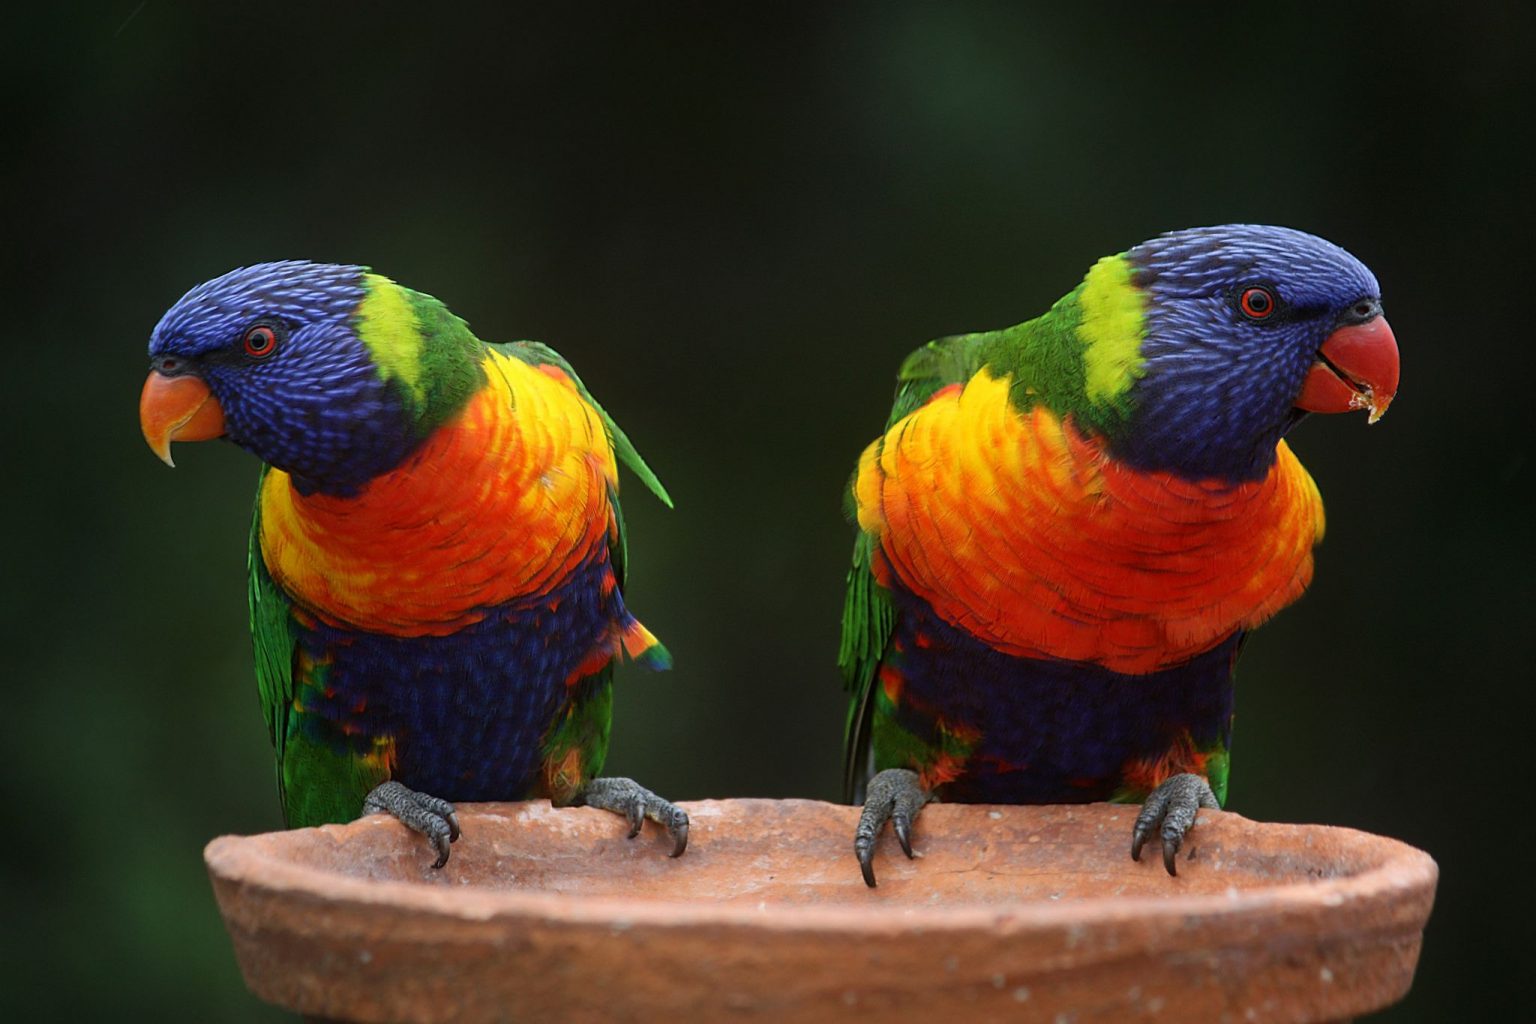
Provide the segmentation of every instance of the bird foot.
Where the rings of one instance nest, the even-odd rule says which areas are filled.
[[[669,856],[680,857],[686,849],[689,835],[689,818],[685,811],[628,778],[618,777],[598,777],[590,780],[572,802],[573,806],[589,806],[611,811],[625,817],[630,826],[628,837],[633,839],[640,833],[644,820],[648,818],[665,828],[675,845]]]
[[[431,843],[437,854],[437,860],[431,865],[435,869],[441,869],[449,859],[449,844],[459,838],[461,833],[453,805],[447,801],[414,791],[397,782],[387,781],[374,788],[364,800],[363,815],[385,813],[394,817],[409,828],[425,836]]]
[[[1219,809],[1219,804],[1206,779],[1194,774],[1184,773],[1167,778],[1147,798],[1134,823],[1131,857],[1138,862],[1143,845],[1155,831],[1160,832],[1164,866],[1170,876],[1177,876],[1175,857],[1201,808]]]
[[[910,837],[912,823],[921,810],[932,798],[932,793],[923,788],[917,773],[906,769],[889,769],[876,774],[868,783],[865,804],[855,833],[854,850],[867,886],[874,888],[877,884],[872,864],[876,839],[888,820],[903,851],[909,859],[914,858]]]

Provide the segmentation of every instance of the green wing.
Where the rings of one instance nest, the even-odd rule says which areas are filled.
[[[926,403],[936,391],[951,384],[964,384],[979,371],[984,361],[983,344],[994,339],[996,335],[981,333],[945,337],[931,341],[911,353],[903,362],[898,372],[896,392],[892,411],[887,422],[887,428]]]
[[[276,757],[278,790],[286,816],[288,806],[283,770],[290,716],[294,698],[294,661],[297,643],[293,632],[290,601],[268,573],[260,549],[260,492],[268,470],[264,465],[259,478],[248,547],[248,601],[255,660],[255,671],[263,712]]]
[[[838,663],[851,700],[845,730],[844,797],[852,802],[862,802],[864,783],[870,773],[868,762],[874,706],[875,677],[895,623],[895,611],[888,592],[875,581],[871,568],[876,538],[860,531],[857,536],[847,580]],[[898,373],[895,398],[887,429],[927,402],[936,391],[950,384],[967,382],[981,367],[980,341],[984,335],[971,334],[942,338],[927,343],[906,357]],[[852,485],[846,495],[848,514],[853,519]]]

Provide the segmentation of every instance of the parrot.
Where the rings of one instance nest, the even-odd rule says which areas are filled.
[[[991,804],[1140,803],[1129,841],[1133,861],[1156,834],[1168,875],[1200,809],[1226,806],[1236,662],[1249,633],[1307,590],[1325,523],[1320,493],[1284,438],[1308,414],[1363,410],[1379,421],[1398,391],[1399,353],[1373,273],[1344,248],[1285,226],[1232,224],[1171,231],[1095,262],[1079,283],[1041,316],[1004,329],[939,338],[914,350],[899,367],[894,403],[883,433],[863,450],[845,497],[856,538],[845,593],[838,661],[849,698],[843,779],[848,802],[862,805],[853,846],[866,885],[875,887],[875,842],[887,823],[910,859],[912,823],[929,800]]]
[[[367,267],[291,260],[242,267],[190,289],[152,330],[139,409],[144,440],[170,466],[172,443],[224,438],[262,461],[248,546],[247,590],[257,685],[276,762],[278,794],[287,827],[298,828],[386,813],[426,839],[441,869],[461,831],[454,802],[548,798],[557,806],[589,805],[624,815],[632,839],[648,818],[667,831],[675,857],[688,845],[688,813],[630,779],[601,776],[610,736],[614,663],[625,658],[659,670],[671,666],[670,653],[625,607],[626,533],[618,498],[620,460],[668,508],[672,499],[622,430],[595,400],[569,362],[542,342],[485,343],[437,298],[402,286]]]

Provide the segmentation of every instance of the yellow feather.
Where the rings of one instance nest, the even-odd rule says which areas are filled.
[[[1087,274],[1080,294],[1081,320],[1076,331],[1084,346],[1085,391],[1089,399],[1096,402],[1110,401],[1122,395],[1143,372],[1143,361],[1139,349],[1143,331],[1143,301],[1141,292],[1132,284],[1130,264],[1123,255],[1100,259]]]
[[[368,274],[364,276],[367,292],[358,309],[359,321],[358,334],[368,347],[383,377],[396,380],[409,390],[419,404],[425,401],[425,392],[421,380],[421,352],[423,341],[419,323],[403,289],[387,278],[376,274]]]

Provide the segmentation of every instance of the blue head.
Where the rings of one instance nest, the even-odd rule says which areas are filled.
[[[1337,412],[1369,407],[1374,422],[1396,393],[1398,369],[1396,343],[1382,318],[1379,285],[1369,270],[1340,246],[1287,227],[1227,225],[1170,232],[1127,251],[1132,283],[1145,295],[1141,373],[1129,392],[1130,417],[1111,442],[1115,455],[1143,469],[1168,470],[1192,477],[1256,479],[1272,464],[1278,439],[1308,411]]]
[[[241,268],[193,288],[164,315],[149,340],[151,373],[140,408],[146,437],[167,462],[170,441],[222,436],[292,475],[300,489],[350,495],[374,476],[401,463],[423,437],[421,400],[402,380],[401,360],[412,361],[418,372],[403,374],[419,384],[424,319],[453,319],[433,300],[402,288],[357,266],[284,261]]]

